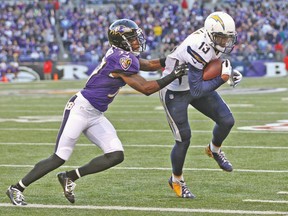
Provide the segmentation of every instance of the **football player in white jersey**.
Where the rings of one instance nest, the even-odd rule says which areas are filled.
[[[184,180],[183,173],[183,168],[186,155],[190,143],[191,135],[191,131],[188,120],[188,116],[187,109],[190,104],[196,109],[215,122],[211,141],[205,149],[206,154],[215,159],[221,169],[230,172],[233,170],[231,163],[228,161],[220,147],[234,125],[234,118],[229,108],[218,93],[214,90],[229,80],[230,85],[236,86],[241,80],[242,74],[232,68],[229,60],[223,60],[221,75],[205,82],[202,77],[204,66],[212,60],[220,58],[223,53],[228,54],[232,51],[237,39],[237,35],[233,18],[225,12],[214,12],[207,17],[204,24],[204,27],[196,31],[187,37],[172,53],[168,55],[165,62],[166,66],[162,76],[164,76],[170,73],[177,64],[188,63],[189,67],[188,75],[175,80],[160,91],[160,99],[164,107],[167,119],[175,139],[175,144],[171,152],[172,174],[168,182],[171,187],[178,196],[184,198],[195,198],[188,188]]]

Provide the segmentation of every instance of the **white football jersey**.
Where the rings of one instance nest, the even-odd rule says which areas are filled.
[[[218,52],[216,53],[213,47],[209,44],[210,40],[208,36],[203,28],[201,28],[188,36],[172,53],[168,55],[165,63],[166,65],[165,69],[163,72],[163,76],[170,74],[173,70],[176,63],[179,62],[179,64],[185,63],[189,63],[199,70],[202,70],[206,63],[207,63],[214,59],[220,58],[222,53]],[[189,90],[188,75],[184,75],[180,84],[179,79],[175,80],[166,87],[170,90],[175,91],[184,91]]]

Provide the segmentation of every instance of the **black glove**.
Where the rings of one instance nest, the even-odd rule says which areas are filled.
[[[180,85],[181,83],[181,79],[183,75],[187,75],[189,70],[188,65],[186,64],[181,64],[183,65],[178,65],[174,67],[174,69],[171,73],[166,76],[161,78],[162,79],[156,80],[156,81],[160,87],[161,90],[163,88],[173,81],[178,78],[179,80]]]
[[[183,75],[187,75],[189,70],[188,64],[183,64],[175,66],[174,70],[171,72],[174,73],[176,78],[179,78],[183,76]]]

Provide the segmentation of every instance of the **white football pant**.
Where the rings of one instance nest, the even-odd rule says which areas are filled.
[[[80,92],[79,92],[69,100],[64,110],[62,124],[58,134],[56,145],[55,152],[60,158],[66,161],[68,160],[72,153],[76,143],[82,132],[89,140],[100,148],[105,154],[110,153],[116,151],[124,151],[122,144],[117,135],[116,131],[114,127],[110,122],[104,115],[104,114],[96,109],[84,98]]]

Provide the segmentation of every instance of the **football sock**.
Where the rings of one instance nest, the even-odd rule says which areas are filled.
[[[22,182],[22,180],[21,180],[15,185],[12,186],[22,192],[24,191],[26,187]]]
[[[124,160],[124,155],[123,151],[115,151],[117,152],[113,152],[102,155],[97,157],[93,159],[88,163],[79,168],[79,173],[82,177],[86,175],[95,173],[103,171],[112,167],[120,163]],[[75,170],[74,169],[75,175],[77,175]],[[74,177],[75,179],[75,176],[73,176],[72,181]],[[69,171],[68,174],[70,175]],[[79,178],[78,175],[77,178]]]
[[[77,169],[75,170],[78,177],[80,178],[81,176],[79,172],[79,169]]]
[[[172,180],[173,182],[180,181],[184,181],[184,179],[183,175],[179,176],[177,176],[172,173]]]
[[[55,154],[53,154],[48,158],[38,162],[30,172],[21,180],[23,185],[27,187],[32,183],[39,179],[48,173],[64,164],[65,162],[65,161]]]
[[[216,146],[212,143],[210,143],[210,150],[215,153],[219,153],[220,149],[221,148]]]
[[[75,181],[80,178],[79,177],[77,174],[77,171],[75,170],[70,170],[72,171],[67,171],[66,174],[66,176],[72,180],[73,181]]]

